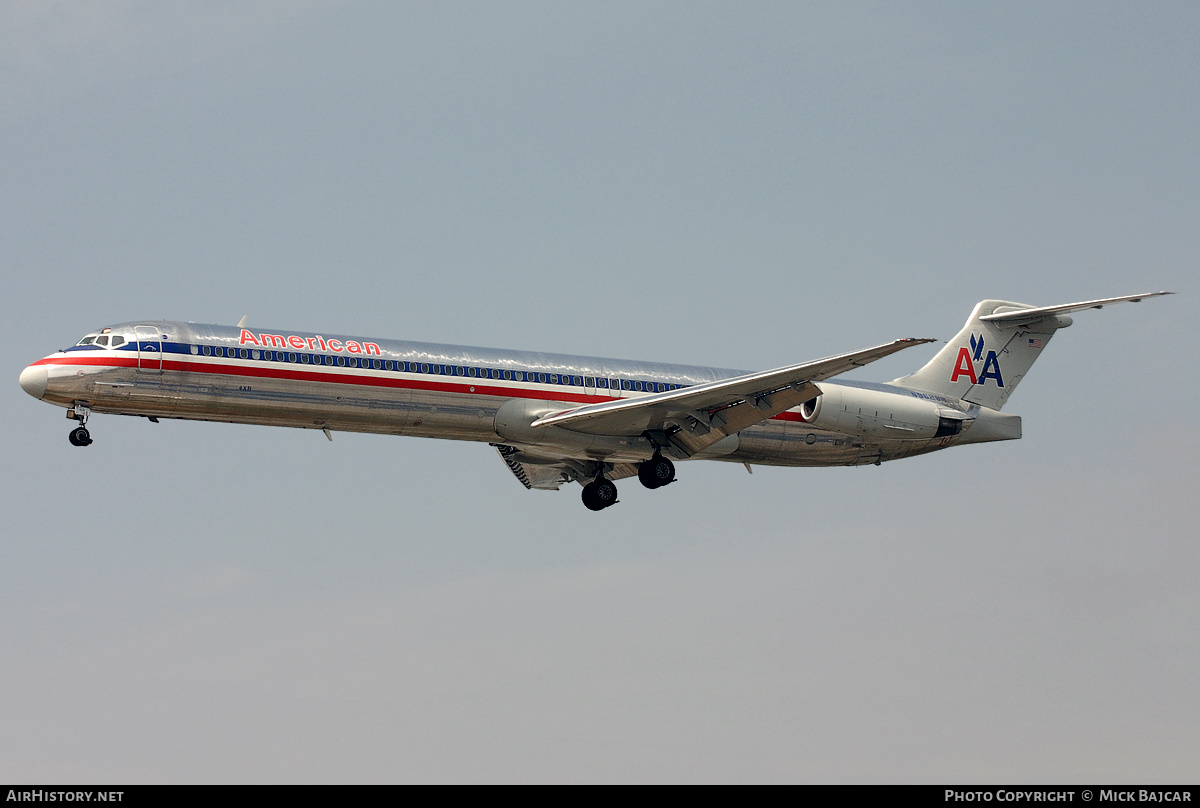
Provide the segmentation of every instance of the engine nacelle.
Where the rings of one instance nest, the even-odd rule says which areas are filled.
[[[894,392],[870,388],[823,384],[821,396],[802,405],[800,409],[805,421],[823,429],[875,439],[906,440],[928,440],[932,438],[959,434],[970,421],[966,414],[906,391]]]

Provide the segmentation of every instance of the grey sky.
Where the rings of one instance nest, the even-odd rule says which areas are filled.
[[[1191,3],[826,4],[129,3],[9,2],[0,7],[0,272],[5,329],[4,540],[0,546],[0,779],[11,781],[1195,781],[1200,771],[1200,600],[1197,577],[1195,270],[1200,249],[1200,8]],[[21,367],[102,324],[151,317],[264,326],[766,369],[907,336],[949,338],[983,297],[1047,304],[1170,288],[1177,297],[1076,315],[1005,408],[1025,417],[1025,439],[866,468],[815,470],[684,464],[678,484],[653,493],[626,482],[619,507],[593,515],[575,491],[525,492],[488,446],[362,436],[96,416],[90,449],[70,447],[61,411],[33,401],[15,383]],[[850,376],[881,380],[904,374],[933,354],[916,348]]]

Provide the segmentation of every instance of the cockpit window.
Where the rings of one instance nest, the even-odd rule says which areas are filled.
[[[85,336],[76,343],[75,347],[89,346],[101,348],[114,349],[125,344],[129,341],[126,336],[120,336],[115,334],[111,334],[112,328],[107,328],[98,333],[92,333]]]

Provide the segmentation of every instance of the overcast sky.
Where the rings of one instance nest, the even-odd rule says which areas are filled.
[[[1200,5],[1180,3],[616,3],[64,2],[13,0],[0,5],[0,302],[4,320],[0,592],[0,782],[539,781],[1195,781],[1200,774],[1200,637],[1196,273],[1200,241]],[[91,448],[70,447],[62,410],[34,401],[16,385],[22,367],[104,324],[153,317],[267,327],[761,369],[910,337],[950,338],[983,297],[1045,305],[1163,289],[1177,296],[1076,314],[1005,408],[1024,417],[1024,439],[858,469],[778,469],[682,463],[677,484],[652,493],[626,480],[618,507],[591,514],[572,488],[526,492],[487,445],[346,434],[95,416]],[[912,371],[937,350],[928,345],[847,376],[881,381]]]

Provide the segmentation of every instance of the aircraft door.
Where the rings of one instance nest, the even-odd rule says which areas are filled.
[[[135,326],[135,338],[137,346],[138,360],[138,370],[142,372],[161,373],[163,364],[161,336],[158,330],[148,326]]]

